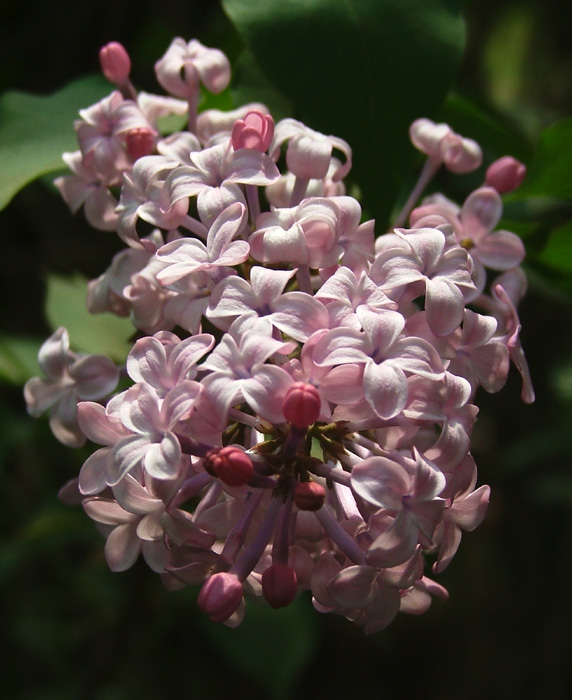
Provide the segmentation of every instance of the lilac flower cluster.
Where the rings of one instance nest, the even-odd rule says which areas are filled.
[[[525,166],[507,157],[490,166],[484,183],[460,206],[436,194],[415,207],[428,180],[442,166],[461,174],[481,165],[481,150],[475,142],[455,134],[449,126],[421,119],[411,126],[411,142],[427,156],[426,165],[393,230],[374,239],[374,221],[363,222],[359,201],[346,194],[343,180],[352,167],[352,151],[344,140],[319,133],[290,118],[276,124],[263,104],[249,104],[231,112],[198,111],[200,90],[223,91],[230,79],[230,66],[222,52],[177,38],[156,66],[157,79],[171,96],[162,97],[136,91],[129,80],[130,60],[122,46],[113,42],[100,51],[103,72],[118,88],[105,99],[83,111],[75,125],[80,149],[63,157],[73,173],[55,182],[73,212],[81,208],[94,228],[116,232],[127,246],[89,287],[89,311],[129,315],[139,335],[121,371],[130,384],[114,395],[121,370],[105,357],[71,354],[66,329],[59,329],[43,346],[40,357],[47,379],[32,378],[25,387],[29,411],[35,416],[49,409],[56,438],[73,447],[89,440],[100,446],[85,462],[77,480],[62,489],[64,501],[79,501],[106,537],[105,556],[113,572],[127,570],[141,555],[170,589],[200,584],[199,607],[215,621],[236,627],[245,615],[244,593],[262,597],[275,609],[290,604],[300,590],[310,590],[316,610],[344,615],[370,633],[386,627],[399,612],[423,613],[434,597],[447,598],[446,590],[426,575],[426,560],[437,575],[452,561],[464,531],[472,531],[485,517],[490,488],[479,485],[469,443],[478,410],[473,399],[478,388],[495,393],[505,384],[511,359],[523,377],[523,399],[533,401],[533,391],[519,337],[520,325],[516,307],[525,290],[522,243],[514,233],[496,230],[503,209],[500,194],[519,187]],[[160,129],[161,117],[186,114],[187,129],[164,136]]]

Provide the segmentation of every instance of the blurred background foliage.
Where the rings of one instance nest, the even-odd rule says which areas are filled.
[[[392,203],[402,197],[420,162],[405,141],[408,114],[448,120],[458,132],[481,141],[487,162],[507,152],[526,161],[531,175],[521,190],[506,198],[505,226],[525,237],[530,290],[521,307],[522,336],[538,396],[534,406],[521,404],[519,380],[513,373],[503,393],[479,396],[481,411],[473,438],[481,482],[492,485],[492,499],[487,519],[475,533],[466,535],[456,558],[439,579],[451,592],[448,604],[436,603],[422,619],[401,615],[387,630],[367,638],[347,620],[314,612],[307,595],[278,613],[251,603],[244,624],[234,631],[212,624],[195,610],[196,591],[166,592],[158,578],[141,563],[123,574],[111,574],[104,561],[102,540],[81,510],[61,506],[56,491],[76,473],[89,451],[64,449],[51,435],[46,421],[27,418],[20,386],[34,370],[36,349],[61,319],[102,339],[110,334],[82,316],[81,278],[98,276],[120,246],[114,238],[91,230],[81,216],[72,217],[43,177],[20,190],[0,214],[1,255],[0,260],[0,485],[6,502],[0,513],[0,602],[4,648],[0,678],[2,698],[118,700],[162,698],[170,695],[207,700],[231,696],[239,699],[349,697],[380,698],[519,698],[565,699],[572,694],[572,601],[569,591],[572,574],[572,462],[569,451],[572,410],[572,356],[570,350],[572,311],[572,51],[572,4],[567,0],[380,1],[388,20],[372,30],[364,49],[373,65],[391,52],[397,62],[371,78],[384,92],[369,97],[374,116],[360,109],[361,76],[342,65],[355,66],[364,48],[349,31],[336,36],[336,12],[355,3],[309,0],[306,7],[337,10],[322,14],[324,25],[304,24],[297,0],[224,2],[235,29],[217,0],[116,0],[112,3],[45,3],[25,0],[4,3],[0,33],[0,92],[10,91],[0,106],[0,166],[5,182],[16,179],[14,162],[25,170],[37,155],[34,142],[51,117],[43,102],[19,102],[13,90],[47,96],[97,70],[97,49],[110,40],[120,40],[132,54],[135,85],[156,92],[152,66],[176,35],[225,50],[236,69],[235,88],[221,100],[255,98],[270,103],[276,115],[303,117],[316,130],[339,124],[356,152],[372,139],[374,155],[382,163],[373,178],[362,163],[353,184],[364,194],[367,213],[375,212],[382,231]],[[314,49],[302,41],[304,32],[321,36],[317,43],[339,40],[337,51],[322,56],[312,76],[337,89],[320,88],[321,100],[308,100],[313,83],[288,68]],[[433,94],[419,85],[409,59],[424,48],[416,33],[439,38],[426,49]],[[434,186],[461,200],[482,181],[482,171],[455,181],[443,174]],[[280,8],[280,26],[271,34],[260,33],[255,9],[263,16]],[[59,126],[73,149],[73,113],[90,104],[80,100]],[[253,56],[266,56],[271,82],[257,68]],[[15,120],[14,100],[36,120]],[[287,33],[301,31],[299,46]],[[360,134],[357,146],[344,130]],[[405,18],[421,19],[403,30]]]

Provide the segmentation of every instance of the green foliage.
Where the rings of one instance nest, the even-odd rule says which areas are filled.
[[[229,663],[243,673],[262,685],[268,697],[275,699],[290,697],[290,689],[302,670],[309,662],[314,652],[318,636],[318,626],[308,596],[301,596],[285,609],[273,610],[266,605],[254,600],[249,600],[245,619],[236,631],[211,622],[204,617],[199,618],[202,630],[212,641],[215,648],[228,659]],[[272,634],[266,632],[271,624]]]
[[[540,135],[530,163],[529,171],[522,187],[509,196],[507,209],[528,226],[528,230],[516,230],[527,238],[529,263],[539,266],[539,272],[549,285],[572,293],[569,275],[572,270],[572,177],[572,119],[565,119],[543,130]]]
[[[68,279],[55,276],[49,276],[46,309],[47,318],[52,329],[64,326],[69,332],[72,350],[105,355],[117,361],[124,362],[131,346],[127,339],[133,334],[133,326],[128,318],[120,318],[108,313],[91,315],[86,308],[87,280],[79,276]]]
[[[18,385],[24,384],[27,380],[33,376],[38,375],[39,369],[37,358],[41,343],[40,339],[30,339],[1,335],[0,338],[0,381],[9,382]]]
[[[38,177],[61,169],[63,164],[61,156],[63,152],[77,150],[77,142],[72,122],[77,118],[79,109],[86,107],[105,96],[110,90],[109,83],[99,76],[91,76],[73,83],[53,95],[47,96],[30,95],[20,92],[8,92],[0,98],[0,198],[0,209],[4,208],[21,188]]]
[[[561,121],[547,128],[541,133],[528,176],[518,194],[519,198],[544,196],[572,200],[572,117]]]
[[[297,117],[316,130],[344,138],[353,148],[354,163],[352,174],[360,189],[368,214],[374,216],[382,230],[390,215],[400,183],[415,153],[408,142],[408,125],[417,117],[434,115],[450,88],[459,68],[464,46],[464,26],[460,11],[462,3],[455,0],[344,0],[223,0],[223,7],[246,42],[261,70],[278,90],[295,105]]]

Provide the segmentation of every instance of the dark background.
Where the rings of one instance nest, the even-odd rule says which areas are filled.
[[[572,467],[569,449],[572,408],[572,358],[570,354],[571,299],[548,289],[531,270],[531,291],[521,306],[522,335],[538,399],[532,407],[521,404],[519,379],[513,373],[503,393],[480,397],[481,411],[473,441],[481,481],[493,487],[488,518],[476,532],[465,535],[455,560],[439,579],[451,592],[447,604],[437,601],[421,619],[402,615],[386,630],[368,638],[342,618],[318,615],[305,595],[292,612],[267,613],[254,607],[237,631],[216,628],[196,611],[194,590],[170,593],[142,562],[124,574],[112,574],[104,563],[102,542],[83,512],[60,505],[55,495],[60,486],[75,475],[86,453],[65,449],[53,439],[45,422],[28,419],[19,388],[0,384],[0,490],[1,495],[0,604],[2,637],[9,642],[0,660],[0,691],[5,698],[117,700],[166,697],[172,694],[200,700],[230,696],[254,700],[271,697],[330,698],[490,698],[562,700],[572,695],[572,555]],[[0,88],[50,93],[77,77],[96,71],[99,46],[117,39],[130,49],[134,67],[133,81],[143,89],[157,90],[151,67],[176,35],[228,50],[231,60],[240,45],[216,1],[79,3],[60,5],[27,1],[6,3],[0,25]],[[566,0],[538,2],[477,0],[467,3],[468,48],[456,89],[512,117],[516,127],[533,141],[541,128],[572,112],[571,4]],[[42,314],[45,273],[99,275],[118,246],[114,238],[95,233],[39,182],[23,190],[0,216],[0,327],[9,333],[47,337],[49,330]],[[280,674],[281,663],[294,669]]]

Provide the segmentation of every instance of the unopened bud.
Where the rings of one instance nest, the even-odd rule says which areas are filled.
[[[213,575],[203,584],[197,600],[199,608],[210,617],[213,622],[220,623],[224,622],[238,609],[243,597],[243,587],[240,581],[236,575],[225,572],[220,572]]]
[[[131,63],[130,58],[126,50],[120,43],[114,41],[107,44],[100,49],[99,56],[100,63],[104,76],[111,82],[115,84],[123,83],[129,76],[131,69]]]
[[[298,428],[306,428],[317,420],[320,414],[321,408],[321,399],[317,390],[313,385],[302,382],[295,382],[288,390],[285,397],[282,409],[286,420],[292,425]]]
[[[319,484],[315,482],[299,482],[294,490],[294,502],[298,509],[306,511],[317,511],[323,506],[326,494],[325,489]]]
[[[217,477],[230,486],[242,486],[248,483],[252,477],[254,472],[254,467],[250,458],[244,451],[237,447],[233,446],[221,447],[209,451],[205,457],[203,462],[205,470],[212,475]]]
[[[144,156],[150,155],[153,151],[155,134],[153,130],[145,127],[137,127],[128,131],[125,137],[126,150],[131,159],[136,160]]]
[[[487,170],[485,178],[485,184],[493,188],[501,194],[509,193],[517,189],[522,183],[526,176],[526,166],[522,163],[511,156],[504,156],[492,163]]]
[[[264,113],[259,110],[252,110],[245,115],[244,119],[239,119],[234,123],[231,140],[234,150],[245,148],[262,152],[266,152],[271,142],[274,132],[274,119],[269,115]]]
[[[290,566],[279,564],[273,564],[262,573],[262,589],[264,597],[272,608],[278,608],[285,607],[293,601],[297,593],[298,587],[296,571]]]

